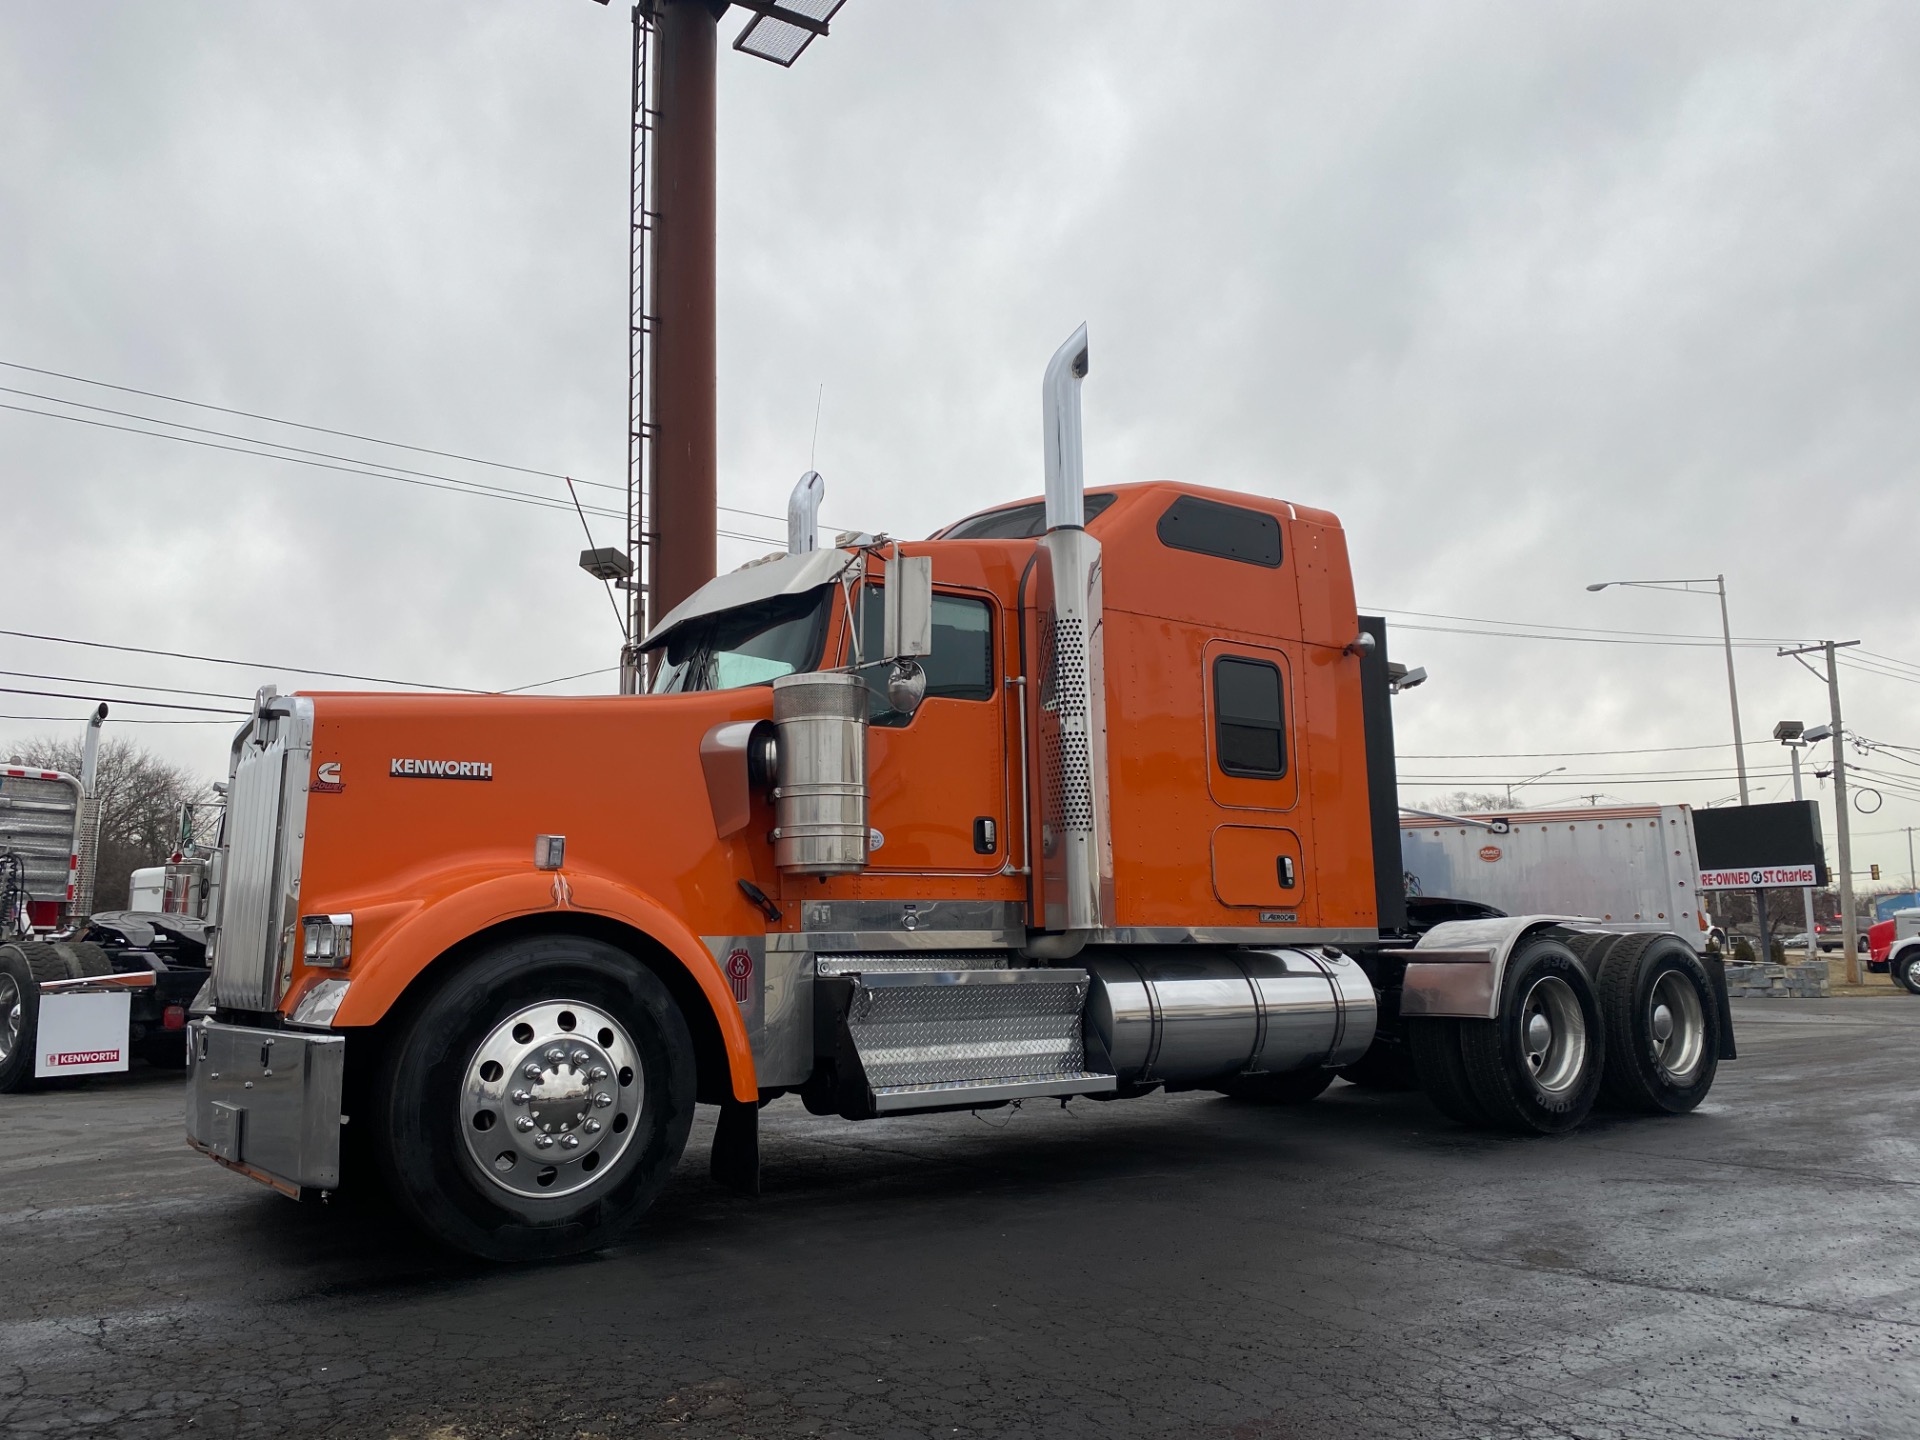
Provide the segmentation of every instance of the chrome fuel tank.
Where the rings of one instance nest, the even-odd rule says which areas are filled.
[[[1296,950],[1205,950],[1181,946],[1089,950],[1077,957],[1092,979],[1085,1020],[1090,1067],[1102,1058],[1123,1084],[1190,1085],[1244,1075],[1339,1067],[1357,1060],[1371,1044],[1377,1018],[1374,992],[1362,970],[1345,956]]]

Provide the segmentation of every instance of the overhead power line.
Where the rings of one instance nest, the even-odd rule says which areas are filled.
[[[563,480],[570,478],[561,472],[540,469],[368,435],[184,398],[1,359],[0,367],[198,409],[346,439],[548,479]],[[785,516],[722,505],[717,509],[730,513],[785,523]],[[56,403],[123,415],[127,413],[48,396],[35,396]],[[626,487],[602,482],[575,479],[575,483],[622,493]],[[281,448],[298,448],[221,431],[204,431]],[[152,417],[134,416],[177,428],[199,429]],[[29,394],[34,392],[12,390],[8,393]],[[761,537],[729,536],[756,539]]]
[[[1444,620],[1470,624],[1496,626],[1512,630],[1528,630],[1623,637],[1641,637],[1665,641],[1704,641],[1716,646],[1724,645],[1724,637],[1686,632],[1645,631],[1612,627],[1597,627],[1466,616],[1435,612],[1424,612],[1383,607],[1361,606],[1361,610],[1389,615],[1409,615],[1424,619]],[[1734,636],[1735,644],[1797,644],[1802,642],[1797,638],[1759,637]],[[1396,628],[1417,628],[1396,623]]]
[[[435,690],[472,694],[483,694],[491,692],[465,687],[456,687],[292,665],[250,661],[185,652],[181,652],[6,629],[0,629],[1,636],[118,652],[144,655],[256,670],[276,671],[416,689]]]
[[[1730,747],[1723,742],[1715,744],[1649,747],[1625,749],[1545,752],[1431,753],[1400,753],[1398,759],[1451,760],[1566,758],[1581,758],[1597,756],[1673,753],[1677,752],[1722,750]],[[1756,740],[1743,742],[1743,748],[1752,749],[1770,745],[1777,742]]]
[[[116,725],[127,724],[170,725],[219,725],[231,727],[231,720],[219,718],[182,718],[178,719],[143,717],[123,717],[115,715],[110,722]],[[10,721],[23,722],[72,724],[84,724],[90,718],[87,713],[74,716],[59,716],[0,714],[0,722]]]
[[[233,710],[180,703],[146,701],[134,699],[106,697],[114,704],[139,706],[149,708],[200,712],[208,714],[244,716],[251,712],[245,710]],[[93,702],[101,701],[101,696],[8,687],[0,687],[0,694],[8,694]]]
[[[12,678],[26,678],[52,682],[135,690],[153,693],[185,694],[199,698],[214,698],[251,701],[251,696],[167,686],[160,686],[31,672],[0,670],[0,675]]]

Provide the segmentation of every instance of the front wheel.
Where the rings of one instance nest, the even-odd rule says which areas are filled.
[[[1895,981],[1912,994],[1920,995],[1920,950],[1910,950],[1897,958],[1892,968]]]
[[[687,1141],[696,1091],[693,1045],[684,1019],[661,981],[624,951],[585,937],[550,935],[510,941],[458,970],[422,1006],[388,1051],[375,1134],[382,1165],[399,1204],[424,1230],[453,1247],[490,1260],[536,1260],[596,1249],[614,1241],[642,1215],[663,1188]]]

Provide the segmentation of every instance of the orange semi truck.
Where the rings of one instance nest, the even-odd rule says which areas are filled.
[[[1678,1113],[1700,1103],[1734,1040],[1718,963],[1674,935],[1619,935],[1573,916],[1461,921],[1406,933],[1383,626],[1357,615],[1341,524],[1325,510],[1171,482],[1083,490],[1079,393],[1088,358],[1084,327],[1053,357],[1043,385],[1046,497],[973,515],[912,546],[865,535],[810,549],[819,482],[801,483],[790,552],[719,577],[661,619],[649,636],[650,694],[568,698],[263,692],[232,748],[212,975],[191,1020],[188,1138],[209,1157],[297,1198],[382,1182],[420,1227],[451,1246],[494,1259],[541,1258],[605,1245],[646,1211],[684,1150],[696,1103],[720,1106],[711,1170],[724,1184],[758,1189],[758,1107],[794,1091],[810,1112],[854,1118],[1197,1088],[1276,1103],[1311,1101],[1341,1072],[1362,1083],[1416,1083],[1461,1122],[1531,1133],[1572,1128],[1603,1095],[1626,1107]]]

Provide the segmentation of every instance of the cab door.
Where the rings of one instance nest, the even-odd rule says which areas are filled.
[[[999,650],[1005,632],[1002,613],[991,595],[975,591],[936,589],[933,601],[933,650],[922,662],[927,676],[926,696],[911,718],[893,710],[885,697],[886,665],[863,666],[869,685],[869,822],[873,832],[867,873],[991,873],[1001,868],[1007,857],[1006,719]],[[881,586],[867,585],[861,595],[862,634],[877,638],[881,633]]]
[[[1220,817],[1210,842],[1215,895],[1222,905],[1257,912],[1261,924],[1301,924],[1314,908],[1312,879],[1303,842],[1295,704],[1296,667],[1287,647],[1215,639],[1204,650],[1208,756],[1208,788]]]

